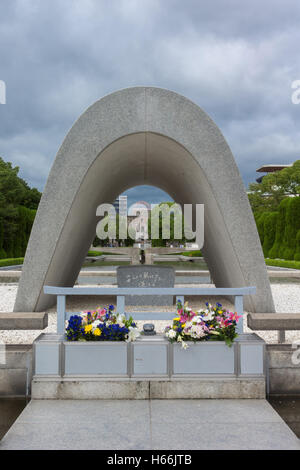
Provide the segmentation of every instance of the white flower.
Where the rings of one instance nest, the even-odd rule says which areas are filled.
[[[197,316],[196,316],[192,319],[192,323],[199,323],[203,321],[203,318],[199,315]]]
[[[176,331],[175,331],[172,329],[170,329],[166,334],[167,337],[173,339],[171,338],[175,338],[177,334]]]
[[[99,321],[99,320],[95,321],[92,323],[92,328],[93,332],[97,327],[98,329]]]
[[[202,326],[200,325],[193,325],[190,331],[193,338],[200,338],[206,335]]]
[[[213,320],[215,313],[214,311],[210,309],[206,309],[205,311],[198,311],[198,313],[202,313],[203,317],[200,321],[208,321]],[[200,317],[196,317],[197,319]]]
[[[116,323],[118,323],[121,327],[124,326],[126,320],[126,316],[123,314],[118,314],[116,317]]]
[[[205,321],[209,321],[213,320],[214,316],[214,312],[209,312],[209,313],[205,315],[204,319]]]
[[[186,350],[189,346],[188,345],[186,342],[182,341],[182,348]]]
[[[139,331],[138,328],[133,327],[129,327],[129,331],[127,341],[130,342],[135,341],[137,337],[141,336]]]

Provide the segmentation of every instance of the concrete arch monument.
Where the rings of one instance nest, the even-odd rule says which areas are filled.
[[[97,222],[96,209],[99,204],[112,201],[127,188],[142,184],[154,185],[163,189],[178,203],[201,203],[205,205],[205,239],[203,251],[216,287],[235,287],[255,285],[258,293],[246,299],[245,307],[254,312],[273,312],[274,306],[269,281],[258,235],[246,192],[233,156],[227,143],[216,125],[201,108],[184,97],[164,89],[149,87],[136,87],[118,91],[102,98],[87,109],[75,123],[65,138],[53,164],[38,210],[28,245],[14,309],[16,311],[40,311],[50,306],[54,298],[43,293],[43,285],[73,286],[94,235]]]

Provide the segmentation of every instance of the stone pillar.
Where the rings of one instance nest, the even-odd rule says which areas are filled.
[[[148,265],[152,265],[153,263],[153,258],[151,253],[146,250],[145,253],[145,264]]]
[[[139,265],[140,263],[140,249],[138,248],[132,248],[131,251],[131,264],[134,265]]]

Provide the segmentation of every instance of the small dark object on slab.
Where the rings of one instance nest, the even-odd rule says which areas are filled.
[[[156,333],[155,329],[154,324],[148,323],[143,325],[143,331],[144,335],[156,335]]]

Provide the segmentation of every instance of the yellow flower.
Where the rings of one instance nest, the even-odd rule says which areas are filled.
[[[221,309],[220,311],[219,309],[218,314],[222,314],[223,313]]]
[[[85,326],[85,333],[89,333],[92,329],[92,325],[90,324],[89,324]]]
[[[172,320],[176,321],[179,321],[180,319],[181,318],[177,317]]]
[[[93,333],[94,333],[95,336],[100,336],[102,332],[101,331],[99,328],[96,328]]]

